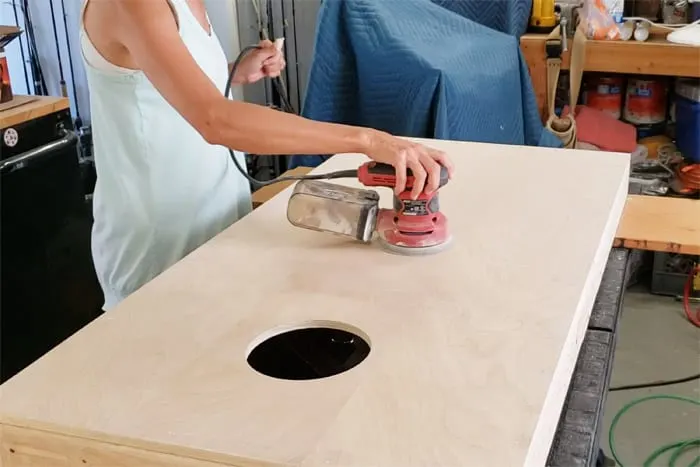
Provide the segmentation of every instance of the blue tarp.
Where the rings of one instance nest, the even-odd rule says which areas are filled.
[[[315,48],[302,115],[315,120],[371,127],[402,136],[537,146],[559,147],[561,143],[553,134],[543,128],[527,67],[516,36],[485,26],[455,12],[462,0],[324,0],[319,11]],[[290,167],[319,165],[326,157],[317,155],[299,155],[290,158]],[[490,21],[499,24],[502,30],[513,32],[516,19]],[[462,6],[461,13],[469,12]]]
[[[461,16],[498,31],[519,37],[526,31],[532,7],[532,0],[430,0],[435,4],[439,5]]]

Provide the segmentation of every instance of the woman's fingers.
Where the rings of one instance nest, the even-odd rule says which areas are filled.
[[[424,190],[427,176],[428,175],[426,169],[423,165],[418,156],[414,153],[407,162],[407,166],[411,169],[413,177],[413,185],[411,191],[411,199],[417,199]]]
[[[429,195],[436,191],[439,188],[441,175],[441,166],[436,160],[432,158],[430,154],[427,153],[422,155],[420,161],[427,173],[427,182],[424,189],[425,193]]]
[[[400,155],[395,161],[394,165],[396,176],[395,193],[397,195],[404,191],[406,186],[407,177],[406,172],[407,172],[406,157]]]
[[[431,152],[430,156],[440,165],[446,168],[448,172],[449,178],[452,178],[454,171],[454,166],[451,160],[444,152],[432,149],[431,148]]]
[[[286,65],[286,63],[281,56],[279,58],[275,58],[267,60],[263,64],[263,71],[265,75],[273,78],[279,76]]]

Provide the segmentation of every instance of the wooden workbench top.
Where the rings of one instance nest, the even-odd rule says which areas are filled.
[[[0,110],[0,129],[6,128],[62,110],[68,109],[70,105],[68,99],[63,97],[43,96],[25,96],[19,95],[14,97],[14,100],[2,105],[10,107],[5,110]],[[20,105],[14,105],[19,101]]]
[[[696,255],[700,255],[700,200],[664,197],[632,195],[628,197],[624,213],[617,232],[615,244],[629,248]]]
[[[587,40],[586,45],[586,55],[584,65],[585,71],[631,74],[639,74],[692,77],[700,77],[700,47],[672,43],[667,41],[664,34],[651,36],[649,40],[644,42],[634,41],[623,41]],[[521,47],[528,63],[534,60],[544,60],[544,43],[547,36],[543,34],[526,34],[521,37]],[[563,53],[562,69],[569,69],[569,51]]]
[[[587,40],[584,64],[584,70],[588,72],[599,72],[628,74],[700,77],[700,47],[670,43],[665,38],[665,34],[655,34],[647,42],[629,41],[605,41]],[[544,123],[548,118],[547,66],[546,62],[545,43],[547,34],[524,34],[520,40],[520,46],[528,66],[539,109]],[[562,69],[568,70],[569,66],[570,51],[562,53]]]
[[[290,226],[285,214],[291,186],[197,250],[0,388],[2,466],[147,465],[152,467],[279,466],[504,466],[545,464],[592,307],[626,197],[629,155],[580,151],[574,157],[557,149],[433,141],[425,142],[448,152],[456,162],[458,176],[439,192],[454,240],[449,249],[437,255],[412,257],[389,254],[375,246]],[[325,379],[294,381],[271,378],[253,370],[245,360],[256,344],[287,329],[320,326],[352,330],[372,347],[367,358],[351,370]],[[366,159],[359,155],[338,155],[314,171],[355,168]],[[391,191],[382,189],[382,205],[391,206]],[[577,173],[577,190],[562,173]]]

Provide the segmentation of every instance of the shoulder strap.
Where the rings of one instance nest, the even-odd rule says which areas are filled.
[[[579,25],[575,33],[573,43],[570,47],[569,86],[569,114],[563,118],[556,116],[554,106],[562,62],[561,57],[562,46],[565,40],[561,34],[561,28],[557,27],[547,38],[545,42],[547,61],[547,85],[548,115],[547,127],[562,140],[565,147],[573,149],[576,145],[576,131],[574,115],[580,92],[585,59],[586,37]]]

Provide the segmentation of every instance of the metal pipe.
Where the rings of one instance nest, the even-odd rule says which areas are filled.
[[[60,83],[61,93],[63,97],[68,97],[65,80],[64,78],[62,62],[58,37],[56,21],[54,9],[53,0],[49,0],[53,31],[55,42],[58,61],[58,65],[60,78]]]
[[[0,173],[9,173],[23,168],[29,164],[35,159],[43,157],[74,144],[78,141],[78,137],[75,132],[67,130],[61,130],[62,137],[59,139],[9,158],[0,162]]]
[[[25,24],[28,35],[28,46],[30,58],[30,62],[32,67],[32,73],[34,80],[34,91],[36,95],[48,95],[48,92],[36,44],[36,39],[28,0],[23,0],[22,9],[25,19]]]
[[[70,75],[72,85],[73,97],[76,113],[75,126],[79,131],[82,126],[82,121],[80,114],[75,76],[69,37],[69,31],[67,23],[67,15],[64,0],[61,0],[61,5],[63,13],[63,21],[66,40],[66,44],[68,51],[68,59]]]
[[[23,65],[23,69],[27,93],[30,93],[30,88],[29,79],[27,71],[27,64],[24,51],[23,39],[20,34],[19,39],[21,57]],[[18,13],[17,9],[17,5],[14,0],[12,0],[12,5],[13,9],[14,17],[17,27],[20,27]],[[22,29],[26,29],[26,27]]]

